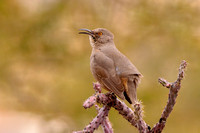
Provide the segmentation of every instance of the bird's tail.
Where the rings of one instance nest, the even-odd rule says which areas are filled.
[[[124,94],[125,97],[127,101],[131,104],[135,104],[135,103],[137,100],[137,88],[140,81],[140,76],[136,75],[133,76],[129,78],[127,83],[128,89]]]

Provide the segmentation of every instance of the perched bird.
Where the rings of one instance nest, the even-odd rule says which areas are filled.
[[[139,83],[142,76],[142,75],[126,56],[121,53],[116,47],[114,43],[114,36],[111,32],[104,28],[98,28],[93,30],[85,29],[79,29],[82,31],[78,33],[81,34],[85,34],[89,35],[89,37],[90,43],[92,47],[92,51],[90,59],[90,65],[91,71],[95,79],[100,83],[103,88],[115,94],[119,97],[124,100],[124,98],[131,104],[135,103],[137,99],[137,87]]]

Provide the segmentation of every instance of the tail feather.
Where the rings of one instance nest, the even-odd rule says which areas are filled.
[[[128,95],[126,91],[124,91],[124,95],[126,100],[131,104],[132,104],[132,102]]]
[[[137,88],[140,81],[140,76],[133,76],[135,77],[130,77],[128,80],[127,84],[128,88],[128,90],[125,94],[124,92],[124,95],[126,99],[130,104],[134,104],[136,102],[137,98]]]

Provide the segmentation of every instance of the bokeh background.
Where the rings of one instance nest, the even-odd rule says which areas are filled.
[[[144,76],[138,90],[138,98],[143,101],[145,113],[145,120],[152,127],[159,119],[162,111],[167,102],[168,90],[162,87],[157,81],[160,76],[172,82],[176,80],[179,64],[184,58],[188,63],[188,68],[174,109],[167,122],[164,133],[200,133],[200,60],[200,1],[182,0],[92,0],[1,0],[0,3],[0,133],[66,133],[78,130],[82,130],[96,115],[96,110],[93,108],[86,110],[82,107],[82,103],[90,96],[94,93],[92,86],[93,78],[90,71],[89,64],[89,60],[91,49],[89,42],[88,37],[83,35],[78,35],[78,29],[83,28],[94,29],[99,27],[103,27],[108,29],[114,33],[116,46],[123,53],[133,62]],[[108,113],[115,133],[122,133],[137,132],[137,130],[133,127],[113,109]],[[96,133],[103,133],[100,127]]]

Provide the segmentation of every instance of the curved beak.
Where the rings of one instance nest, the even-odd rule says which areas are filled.
[[[94,35],[92,31],[88,29],[83,29],[85,28],[81,29],[78,30],[83,31],[78,33],[80,34],[85,34],[93,36]]]

